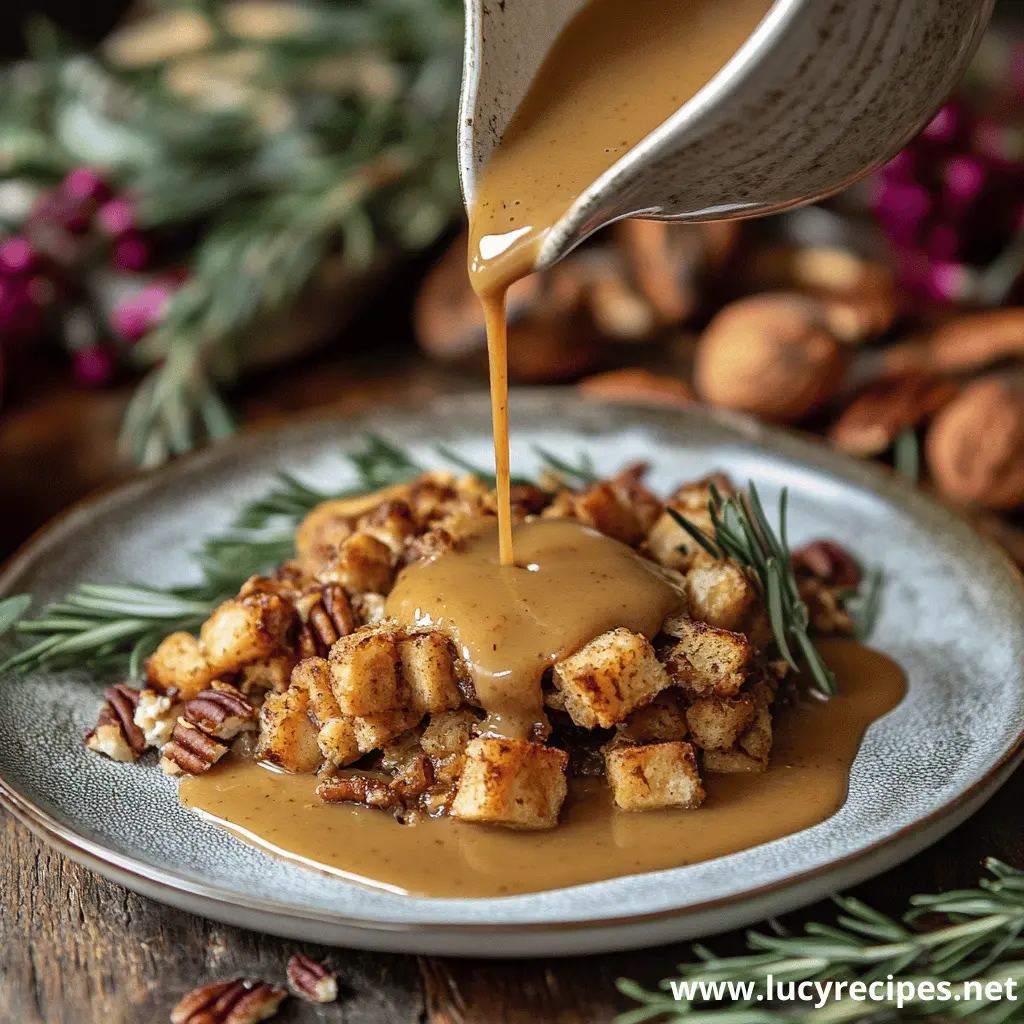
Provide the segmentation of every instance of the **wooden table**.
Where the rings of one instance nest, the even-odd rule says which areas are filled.
[[[166,1020],[168,1011],[184,991],[203,982],[245,974],[281,982],[287,957],[299,950],[328,963],[338,974],[342,995],[337,1003],[321,1009],[290,1000],[278,1020],[285,1022],[339,1021],[348,1024],[531,1024],[609,1021],[629,1004],[615,991],[614,980],[623,975],[652,986],[688,955],[685,945],[584,958],[510,962],[388,955],[304,945],[223,926],[160,905],[107,882],[47,848],[9,816],[0,811],[0,1021],[22,1024],[152,1024]],[[114,437],[128,389],[85,394],[54,383],[0,414],[0,556],[5,556],[53,514],[90,490],[115,483],[127,475],[114,456]],[[479,380],[426,365],[404,344],[381,350],[373,361],[328,354],[289,371],[274,371],[249,382],[235,401],[246,423],[279,421],[299,410],[355,411],[373,403],[479,387]],[[968,823],[911,862],[859,888],[856,893],[888,913],[899,914],[911,893],[974,884],[989,853],[1024,867],[1024,772],[1020,772]],[[720,951],[739,951],[742,936],[733,933],[710,943]],[[823,903],[792,919],[828,918],[830,907]]]

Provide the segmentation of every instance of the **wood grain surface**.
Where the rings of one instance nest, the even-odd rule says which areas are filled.
[[[688,955],[685,945],[583,958],[507,962],[390,955],[305,945],[228,927],[167,908],[110,883],[47,848],[5,812],[0,816],[0,1024],[153,1024],[167,1019],[168,1011],[186,990],[208,981],[248,974],[283,983],[286,960],[297,950],[324,961],[338,974],[341,993],[337,1003],[323,1008],[288,999],[276,1021],[357,1024],[570,1024],[610,1021],[629,1004],[615,991],[615,977],[629,976],[651,986]],[[54,385],[0,413],[0,556],[5,556],[47,518],[88,491],[123,479],[127,471],[115,459],[113,443],[127,388],[89,395]],[[235,398],[246,422],[273,422],[309,409],[355,410],[385,399],[393,401],[479,386],[478,379],[427,366],[400,345],[373,359],[323,357],[295,370],[270,372]],[[927,852],[856,891],[881,909],[897,915],[911,893],[973,884],[990,854],[1024,867],[1024,772],[1019,772],[974,818]],[[742,936],[733,933],[710,942],[717,951],[738,951]],[[824,903],[791,919],[827,918],[832,909]]]

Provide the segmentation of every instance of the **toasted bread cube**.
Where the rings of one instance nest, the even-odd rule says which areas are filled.
[[[734,563],[723,560],[696,566],[687,574],[685,590],[693,617],[721,629],[738,630],[757,599],[757,595],[751,583],[741,569]]]
[[[298,562],[303,572],[310,576],[316,577],[329,568],[341,544],[353,533],[355,520],[351,503],[345,498],[320,503],[309,512],[297,529],[295,539]]]
[[[465,763],[450,813],[453,817],[468,821],[498,824],[521,829],[538,829],[554,827],[567,792],[565,771],[569,756],[563,751],[522,740],[482,737],[470,741],[465,750]]]
[[[628,544],[638,544],[644,537],[646,529],[641,513],[621,491],[608,481],[600,481],[592,486],[584,493],[576,497],[574,504],[575,518],[602,533]]]
[[[754,719],[755,709],[753,700],[748,697],[725,698],[714,695],[696,699],[686,710],[686,718],[690,729],[692,740],[697,746],[705,750],[717,749],[722,750],[732,748],[739,737]]]
[[[314,772],[318,768],[321,756],[317,741],[318,731],[309,714],[308,694],[303,690],[296,687],[279,694],[269,694],[261,709],[259,725],[260,732],[256,750],[256,758],[276,765],[288,771],[300,773]]]
[[[216,674],[238,671],[248,663],[267,658],[283,646],[293,618],[292,607],[278,595],[266,593],[255,593],[242,598],[231,599],[221,604],[203,625],[200,632],[200,642],[207,660]]]
[[[766,704],[759,704],[756,708],[751,723],[739,738],[738,742],[743,751],[755,759],[763,762],[767,762],[772,746],[772,717],[769,708]]]
[[[138,752],[129,744],[120,725],[112,721],[98,723],[85,737],[85,746],[94,752],[104,755],[117,762],[130,763],[137,761],[139,756]]]
[[[747,773],[758,773],[766,771],[768,764],[767,756],[763,759],[753,757],[741,749],[709,750],[705,752],[703,759],[704,771],[722,774]]]
[[[319,576],[320,580],[340,583],[347,593],[352,595],[368,591],[386,593],[391,589],[397,558],[388,545],[376,537],[360,530],[343,542],[329,568]]]
[[[181,700],[189,700],[208,687],[217,674],[208,661],[195,637],[185,632],[175,632],[166,637],[145,663],[146,680],[150,687],[163,691],[177,690]]]
[[[712,560],[710,554],[679,525],[666,510],[659,517],[648,531],[645,542],[647,553],[660,564],[668,568],[686,571],[698,563]],[[706,510],[700,511],[677,509],[692,524],[712,537],[714,532],[710,516]]]
[[[382,503],[360,520],[358,525],[360,530],[385,544],[396,558],[403,552],[406,541],[416,533],[417,529],[412,510],[406,501],[392,499]]]
[[[680,620],[673,629],[680,641],[666,654],[665,665],[669,676],[673,682],[696,694],[714,693],[723,696],[731,696],[737,693],[745,680],[751,657],[751,650],[747,639],[741,634],[713,627],[695,620]]]
[[[653,647],[643,635],[621,628],[601,635],[553,667],[553,682],[564,698],[566,709],[574,723],[585,728],[609,727],[624,720],[632,711],[648,702],[672,682],[657,659]]]
[[[345,717],[334,717],[324,721],[317,735],[318,747],[326,763],[334,767],[344,767],[358,760],[362,755],[355,732],[354,719]]]
[[[462,695],[456,684],[453,653],[447,638],[437,633],[426,633],[400,642],[398,647],[402,678],[411,695],[411,706],[421,709],[425,712],[443,712],[457,709],[462,702]]]
[[[382,626],[362,628],[338,641],[333,645],[328,658],[332,690],[341,713],[351,717],[405,709],[409,702],[409,696],[398,669],[398,636],[395,630]]]
[[[294,669],[291,676],[291,686],[302,689],[307,693],[310,711],[318,724],[322,725],[329,720],[342,717],[342,712],[335,697],[331,683],[331,677],[328,662],[322,658],[308,658],[300,662]]]
[[[616,805],[624,810],[650,810],[668,808],[696,808],[702,803],[705,794],[696,763],[693,747],[686,741],[669,741],[641,746],[613,745],[605,751],[606,773]]]
[[[422,720],[423,712],[417,709],[384,712],[355,717],[352,721],[358,747],[361,753],[367,753],[377,749],[418,724]]]
[[[242,668],[242,677],[238,688],[245,694],[256,693],[263,691],[283,692],[288,686],[295,663],[295,656],[289,652],[282,652],[246,665]]]
[[[381,594],[368,592],[352,596],[352,607],[358,621],[365,625],[375,625],[381,622],[385,617],[386,597]]]
[[[468,709],[432,714],[420,740],[423,751],[433,757],[441,758],[463,753],[470,740],[472,729],[476,722],[476,716]]]
[[[681,740],[686,738],[689,731],[685,711],[681,704],[679,690],[669,689],[659,694],[647,705],[633,712],[618,728],[618,737],[633,744]]]

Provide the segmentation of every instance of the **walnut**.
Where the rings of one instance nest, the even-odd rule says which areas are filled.
[[[229,981],[216,982],[199,987],[186,994],[171,1011],[170,1024],[251,1024],[268,1019],[276,1014],[281,1003],[288,994],[285,990],[256,978],[239,978]]]
[[[715,316],[700,339],[696,350],[694,377],[699,394],[712,404],[753,414],[771,421],[794,422],[817,410],[834,397],[842,384],[848,361],[848,352],[827,328],[827,310],[822,301],[791,293],[780,292],[754,296],[731,303]]]
[[[309,957],[301,954],[296,954],[289,959],[286,970],[289,986],[295,994],[311,1002],[324,1004],[335,1001],[338,995],[338,987],[336,977],[325,966]]]
[[[109,688],[104,692],[105,702],[100,712],[96,727],[87,734],[84,744],[91,750],[104,754],[114,760],[124,762],[134,762],[146,748],[145,734],[136,724],[134,718],[139,699],[139,691],[121,684]]]
[[[926,435],[925,450],[931,475],[939,489],[949,497],[959,502],[989,509],[1010,509],[1024,502],[1024,373],[1010,373],[981,379],[971,384],[937,416]]]

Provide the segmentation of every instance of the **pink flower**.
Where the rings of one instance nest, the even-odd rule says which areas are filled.
[[[143,289],[135,295],[121,303],[114,310],[111,317],[112,327],[125,341],[133,342],[138,340],[163,318],[168,300],[173,290],[168,284],[154,284]]]
[[[66,175],[62,184],[63,190],[70,198],[81,202],[101,202],[109,196],[109,189],[103,177],[94,169],[87,167],[80,167],[73,170]]]
[[[12,274],[20,274],[28,272],[36,265],[37,255],[31,244],[27,239],[20,237],[10,237],[0,244],[0,270]]]
[[[0,345],[20,344],[30,340],[35,336],[40,325],[40,308],[33,300],[26,282],[15,278],[0,278]]]
[[[113,248],[112,259],[115,266],[122,271],[135,272],[143,270],[148,264],[150,256],[149,246],[137,232],[123,235],[115,241]]]
[[[947,103],[921,132],[922,137],[932,142],[951,143],[959,131],[962,120],[961,112],[954,103]]]
[[[100,207],[97,213],[97,221],[101,230],[106,234],[112,237],[117,237],[125,234],[133,228],[135,217],[134,205],[125,197],[118,197],[109,200]]]
[[[84,387],[95,387],[103,384],[110,380],[114,370],[114,363],[109,351],[98,346],[92,346],[77,350],[73,354],[74,375],[77,382]]]

